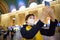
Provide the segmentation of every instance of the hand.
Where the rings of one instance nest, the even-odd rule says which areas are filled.
[[[55,22],[56,17],[54,13],[54,11],[51,7],[48,14],[53,22],[54,20]]]
[[[43,11],[45,12],[44,16],[45,14],[45,18],[49,16],[53,22],[54,20],[55,22],[56,16],[55,18],[54,10],[50,7],[45,7]]]

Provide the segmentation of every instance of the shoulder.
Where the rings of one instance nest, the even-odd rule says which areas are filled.
[[[23,28],[24,28],[28,25],[25,24],[20,27]]]

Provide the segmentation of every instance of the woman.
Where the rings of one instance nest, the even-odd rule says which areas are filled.
[[[22,37],[23,37],[29,40],[31,39],[32,40],[32,39],[35,40],[43,40],[41,34],[44,35],[49,36],[53,36],[55,32],[55,28],[57,27],[54,26],[57,26],[57,20],[54,21],[54,22],[51,20],[50,28],[48,29],[43,29],[42,27],[44,24],[45,23],[41,20],[37,20],[35,23],[35,15],[31,14],[30,14],[28,15],[27,15],[25,20],[26,22],[25,26],[24,24],[22,28],[21,27],[21,31]],[[39,33],[40,31],[40,35]]]

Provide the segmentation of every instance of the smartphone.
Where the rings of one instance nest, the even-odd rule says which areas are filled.
[[[50,6],[50,2],[46,1],[44,2],[45,4],[45,6]]]

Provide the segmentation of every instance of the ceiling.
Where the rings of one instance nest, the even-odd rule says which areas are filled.
[[[10,6],[13,5],[15,6],[17,10],[19,9],[18,4],[20,1],[23,1],[26,7],[28,7],[31,2],[38,2],[36,3],[41,4],[43,0],[3,0],[7,5],[9,9],[10,12]],[[1,1],[2,0],[0,0],[0,1]]]
[[[29,2],[33,2],[33,1],[38,3],[42,3],[40,2],[44,0],[4,0],[10,8],[10,5],[15,5],[15,6],[18,10],[18,2],[20,1],[24,1],[24,2],[26,5],[26,7],[30,6],[29,5],[28,6]]]

